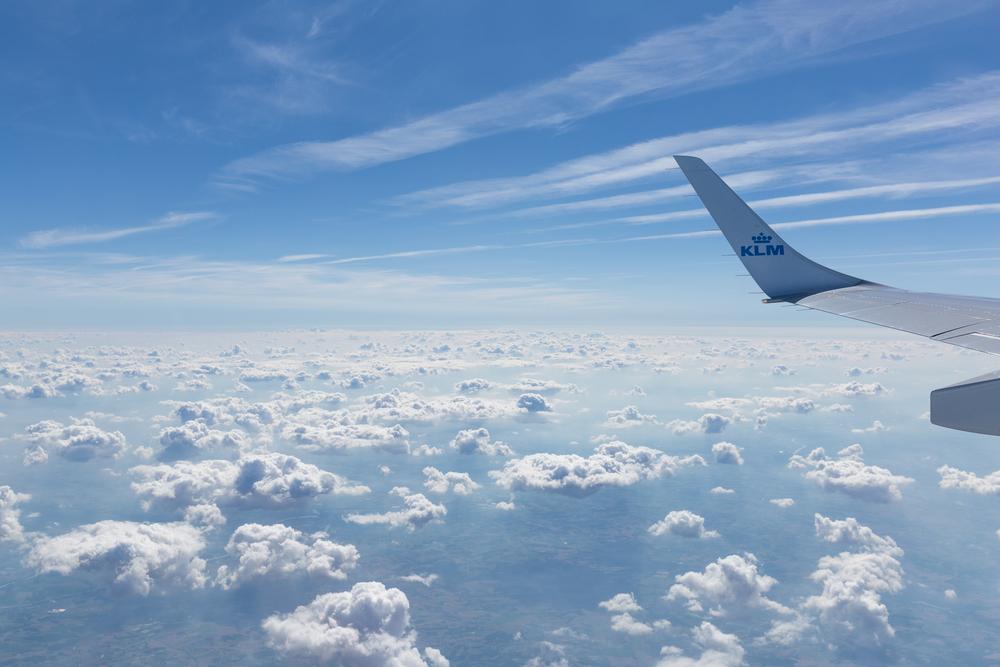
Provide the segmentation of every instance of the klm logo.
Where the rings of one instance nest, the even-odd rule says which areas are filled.
[[[753,256],[771,256],[784,255],[784,244],[778,244],[772,245],[771,243],[773,236],[762,233],[751,236],[752,245],[740,245],[740,257]]]

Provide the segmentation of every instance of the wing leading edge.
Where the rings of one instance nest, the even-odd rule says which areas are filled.
[[[927,337],[931,339],[1000,356],[1000,300],[994,299],[907,291],[875,283],[839,272],[812,261],[794,250],[699,158],[688,156],[675,156],[676,161],[706,208],[752,277],[769,298],[765,302],[786,302]],[[993,408],[988,418],[978,410],[969,411],[969,405],[984,406],[994,397],[1000,398],[1000,378],[1000,373],[978,378],[933,392],[931,400],[931,422],[951,428],[1000,436],[1000,417]]]

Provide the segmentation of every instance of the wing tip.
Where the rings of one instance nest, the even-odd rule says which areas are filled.
[[[700,158],[696,156],[686,155],[673,155],[672,157],[681,169],[708,169],[706,163]]]

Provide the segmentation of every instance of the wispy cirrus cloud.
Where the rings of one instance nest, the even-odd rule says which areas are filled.
[[[235,34],[231,40],[235,51],[260,72],[259,77],[254,80],[224,87],[226,96],[244,103],[248,102],[285,114],[305,114],[316,113],[326,110],[332,91],[351,83],[344,72],[344,65],[320,54],[311,39],[286,41],[281,43],[257,41],[242,34]]]
[[[758,181],[733,185],[741,186],[762,184],[779,175],[796,183],[823,176],[875,179],[872,172],[850,157],[861,155],[871,164],[872,151],[899,141],[950,142],[1000,127],[1000,72],[991,72],[915,92],[900,99],[833,114],[821,114],[772,123],[724,127],[660,137],[609,151],[576,158],[528,175],[461,182],[414,192],[397,198],[395,203],[406,206],[452,207],[465,210],[498,207],[526,201],[565,198],[627,185],[658,177],[675,167],[671,154],[693,153],[717,166],[728,162],[766,157],[770,161],[789,158],[847,156],[848,160],[837,165],[812,165],[813,174],[803,168],[797,172],[757,171],[762,177]],[[546,213],[604,207],[634,206],[661,202],[691,192],[685,187],[673,187],[529,208],[524,211]]]
[[[947,4],[925,0],[903,3],[876,3],[853,0],[835,3],[805,4],[789,0],[768,0],[747,6],[742,5],[698,23],[657,33],[609,57],[583,65],[570,74],[532,86],[498,94],[401,125],[333,141],[309,141],[287,144],[229,163],[216,180],[222,185],[246,187],[263,178],[298,176],[326,169],[359,169],[435,151],[485,136],[518,129],[559,126],[650,95],[674,96],[759,77],[816,62],[826,57],[844,57],[843,49],[963,15],[982,6],[977,2]]]
[[[376,261],[459,254],[527,249],[533,248],[605,245],[719,236],[721,232],[717,228],[691,231],[612,238],[573,238],[548,241],[498,245],[476,245],[432,248],[339,258],[323,263],[330,264],[343,264],[366,263]],[[806,219],[776,223],[771,225],[775,230],[885,222],[900,222],[986,213],[1000,213],[1000,203],[985,203],[912,209],[891,210],[872,213]]]
[[[916,195],[966,190],[1000,184],[1000,175],[981,178],[907,182],[796,194],[748,201],[752,208],[762,210],[789,207],[796,207],[859,199],[878,198],[898,199]],[[701,208],[661,213],[636,215],[556,226],[532,231],[549,231],[559,229],[573,229],[612,224],[644,225],[695,218],[707,217],[707,212]],[[522,210],[514,213],[527,215],[536,211],[543,212],[565,210],[581,211],[591,209],[601,210],[616,207],[615,201],[631,201],[633,194],[571,202],[569,210],[557,205]],[[636,194],[648,196],[635,198],[644,201],[666,202],[690,194],[691,190],[686,186],[679,186]],[[726,176],[727,182],[734,187],[741,188],[741,173],[733,176]],[[787,170],[772,170],[768,174],[783,175]]]
[[[180,227],[194,223],[216,219],[219,217],[215,212],[171,212],[146,224],[124,227],[102,229],[56,228],[32,232],[21,238],[19,242],[22,247],[40,249],[58,246],[89,244],[111,241],[130,236]]]

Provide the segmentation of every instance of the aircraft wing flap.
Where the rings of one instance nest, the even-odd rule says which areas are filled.
[[[850,316],[850,314],[874,308],[878,308],[904,302],[903,291],[890,288],[880,287],[857,286],[823,292],[798,299],[797,304],[839,315]]]
[[[810,308],[928,337],[932,337],[982,324],[990,319],[991,314],[979,314],[966,307],[951,307],[942,303],[929,303],[922,300],[921,295],[886,287],[872,286],[861,288],[851,288],[814,295],[801,299],[796,303]],[[836,293],[856,290],[848,295]]]
[[[962,347],[992,354],[1000,355],[1000,336],[975,332],[970,333],[964,333],[958,336],[946,338],[938,338],[938,340]]]

